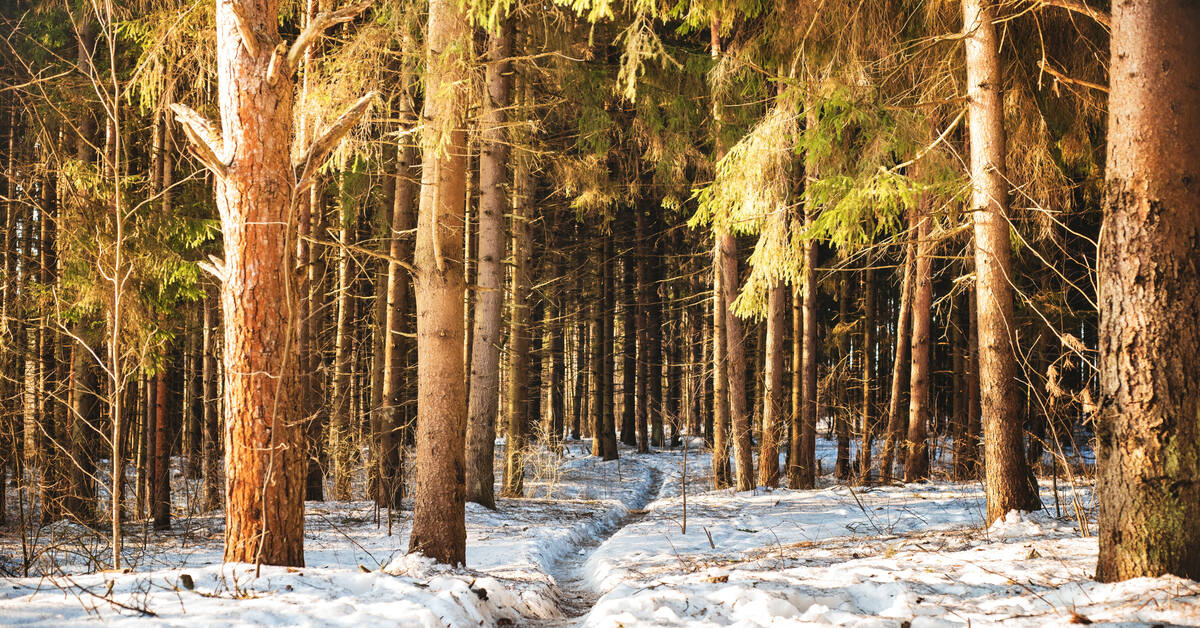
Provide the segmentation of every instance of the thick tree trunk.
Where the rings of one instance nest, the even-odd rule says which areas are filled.
[[[304,420],[294,396],[298,372],[296,293],[290,258],[295,246],[292,219],[293,173],[291,159],[293,80],[287,76],[268,77],[273,43],[280,40],[277,30],[279,1],[267,1],[241,5],[242,15],[237,17],[231,2],[216,5],[219,92],[224,154],[230,159],[216,185],[217,204],[222,218],[225,263],[221,298],[224,315],[226,470],[226,496],[225,561],[303,566],[303,494],[304,446],[301,427]],[[250,47],[242,42],[240,23],[263,40]]]
[[[930,239],[930,200],[927,194],[919,201],[919,210],[913,217],[915,223],[915,273],[913,279],[911,357],[910,396],[904,481],[911,482],[927,479],[929,472],[928,426],[930,418],[930,384],[932,309],[932,260],[933,248]]]
[[[504,19],[498,33],[490,34],[483,112],[481,120],[480,189],[477,285],[471,356],[471,375],[467,440],[467,499],[490,508],[496,507],[493,492],[494,475],[493,464],[498,399],[501,321],[502,317],[505,243],[504,214],[508,204],[507,193],[509,150],[506,128],[507,116],[505,109],[509,106],[512,66],[508,59],[512,54],[514,26],[512,19]]]
[[[465,563],[465,479],[466,375],[463,355],[465,338],[464,307],[463,241],[467,174],[465,118],[470,96],[464,92],[470,81],[468,74],[471,31],[465,17],[452,0],[431,0],[428,12],[426,93],[440,96],[424,100],[423,172],[415,257],[416,279],[418,373],[417,469],[410,551],[420,551],[442,563],[459,564]]]
[[[969,133],[978,307],[979,353],[987,507],[986,523],[990,524],[1011,510],[1033,511],[1040,507],[1040,499],[1025,457],[1021,420],[1018,415],[1017,376],[1013,331],[1012,269],[1007,211],[1008,183],[1005,174],[1005,150],[1004,111],[1001,93],[1002,81],[992,0],[962,0],[966,41],[967,88],[969,100]]]
[[[1200,4],[1185,0],[1162,0],[1139,3],[1114,3],[1111,47],[1107,195],[1099,258],[1100,328],[1100,390],[1103,403],[1097,431],[1099,455],[1100,550],[1096,578],[1105,582],[1167,574],[1200,580],[1200,387],[1194,359],[1200,348],[1200,276],[1195,261],[1200,255],[1200,196],[1196,188],[1200,173]]]

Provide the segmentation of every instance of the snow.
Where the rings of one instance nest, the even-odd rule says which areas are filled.
[[[824,477],[816,490],[711,491],[708,459],[692,440],[685,464],[681,450],[639,455],[623,450],[620,461],[604,462],[586,455],[584,443],[570,443],[561,462],[546,452],[533,457],[526,485],[531,498],[499,501],[497,512],[469,504],[467,568],[450,569],[421,556],[405,554],[411,509],[395,513],[389,536],[386,515],[365,502],[307,504],[305,569],[221,564],[221,518],[213,515],[180,515],[172,532],[154,533],[138,522],[129,524],[125,557],[135,567],[131,573],[95,572],[107,549],[103,538],[64,523],[41,531],[33,547],[39,557],[31,576],[0,578],[0,624],[39,626],[127,625],[202,626],[624,626],[1047,626],[1082,621],[1131,625],[1200,625],[1200,583],[1169,576],[1106,584],[1091,581],[1098,543],[1081,532],[1071,496],[1077,496],[1084,517],[1094,515],[1089,486],[1059,486],[1060,517],[1052,485],[1042,486],[1046,511],[1009,514],[985,529],[981,486],[943,481],[893,486],[849,487]],[[13,570],[22,555],[19,535],[0,536],[0,569]],[[817,450],[824,470],[832,470],[836,444],[822,439]]]

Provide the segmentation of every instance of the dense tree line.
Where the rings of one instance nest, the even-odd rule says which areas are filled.
[[[197,488],[190,509],[225,512],[226,561],[302,565],[304,500],[371,498],[394,517],[412,497],[411,548],[448,563],[465,562],[465,501],[495,508],[523,495],[529,456],[581,438],[605,461],[701,438],[713,453],[712,488],[816,487],[818,435],[837,441],[836,482],[984,480],[988,523],[1010,511],[1040,508],[1037,476],[1088,476],[1091,443],[1099,450],[1100,580],[1171,573],[1200,578],[1195,519],[1200,503],[1200,396],[1187,357],[1198,342],[1196,244],[1200,150],[1200,10],[1184,0],[1124,2],[996,0],[852,2],[517,0],[273,0],[46,2],[17,0],[0,9],[0,177],[4,241],[0,309],[0,470],[20,502],[0,507],[21,531],[68,518],[111,540],[111,567],[120,567],[122,521],[150,518],[157,530],[171,527],[174,460]]]

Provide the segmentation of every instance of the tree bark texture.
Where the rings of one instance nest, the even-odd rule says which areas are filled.
[[[508,166],[510,150],[505,126],[507,119],[506,109],[510,102],[512,64],[507,60],[512,54],[514,25],[510,18],[501,23],[499,32],[490,34],[480,134],[480,198],[478,222],[477,283],[471,357],[471,377],[467,434],[467,499],[489,508],[495,508],[493,458],[499,394],[500,330],[502,317],[505,243],[504,214],[508,204]]]
[[[718,232],[720,270],[722,274],[723,312],[725,319],[725,336],[726,344],[730,425],[735,447],[736,475],[737,491],[747,491],[755,488],[749,419],[746,400],[746,366],[743,328],[740,320],[732,313],[732,303],[736,298],[739,285],[736,239],[727,231]],[[651,377],[655,377],[652,365]]]
[[[760,440],[758,485],[777,488],[779,482],[779,466],[778,462],[779,444],[783,434],[787,393],[784,383],[785,339],[787,318],[788,290],[781,280],[769,288],[766,326],[765,369],[765,387],[763,417]]]
[[[1096,578],[1106,582],[1168,574],[1200,580],[1200,375],[1194,365],[1200,341],[1200,147],[1200,5],[1186,0],[1114,3],[1111,46],[1107,194],[1099,258],[1101,411],[1097,431],[1100,469],[1098,486],[1100,547]]]
[[[932,245],[930,241],[930,200],[927,193],[919,202],[918,211],[914,214],[915,260],[915,272],[913,279],[911,357],[909,411],[904,481],[911,482],[926,479],[929,473],[928,427],[930,419],[930,387],[932,308]]]
[[[467,52],[470,48],[471,31],[465,17],[453,0],[432,0],[428,12],[426,93],[440,96],[424,100],[425,131],[422,135],[423,167],[415,257],[417,320],[418,374],[417,460],[414,514],[409,551],[419,551],[442,563],[461,564],[465,563],[465,472],[464,449],[467,405],[464,354],[465,341],[463,243],[467,178],[465,117],[470,97],[465,91],[469,76]]]
[[[506,403],[507,424],[502,495],[506,497],[522,497],[525,460],[530,428],[529,396],[531,331],[530,318],[531,254],[530,247],[531,243],[528,210],[532,182],[525,165],[520,165],[515,179],[511,232],[512,252],[512,268],[509,304],[509,374]]]

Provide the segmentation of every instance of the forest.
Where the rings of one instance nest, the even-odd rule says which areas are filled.
[[[4,0],[0,15],[0,625],[85,625],[710,626],[1200,625],[1200,321],[1200,2],[1168,0]]]

